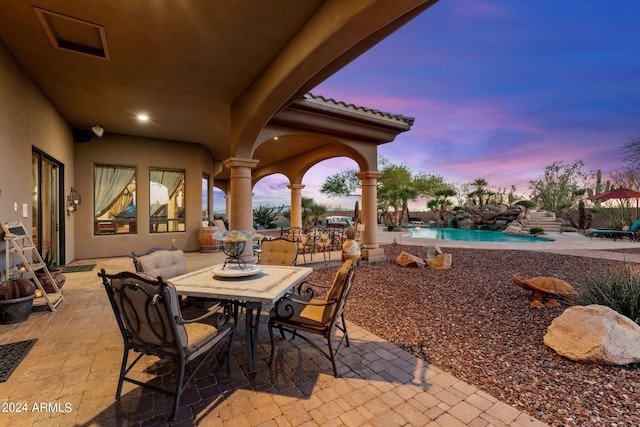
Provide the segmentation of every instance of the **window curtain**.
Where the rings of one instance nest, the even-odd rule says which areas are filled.
[[[166,170],[150,169],[150,181],[163,185],[167,188],[170,200],[174,197],[175,193],[184,179],[184,171],[176,171]],[[163,209],[165,205],[161,205],[159,206],[152,206],[150,210],[152,215],[156,215]]]
[[[184,171],[157,170],[151,170],[150,173],[151,181],[159,183],[167,187],[170,198],[173,198],[176,191],[180,185],[184,178]]]
[[[125,190],[121,196],[117,199],[114,202],[111,206],[108,211],[110,216],[115,217],[122,213],[134,200],[135,183],[130,182]],[[131,217],[131,212],[127,216]]]
[[[133,168],[114,166],[95,166],[95,188],[95,206],[94,210],[96,218],[104,215],[118,200],[128,190],[128,186],[135,175],[135,169]]]

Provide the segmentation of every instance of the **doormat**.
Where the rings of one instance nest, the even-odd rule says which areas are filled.
[[[88,272],[93,270],[96,266],[96,264],[90,264],[88,265],[81,265],[67,266],[63,267],[62,271],[63,273],[84,272]]]
[[[0,382],[5,382],[36,342],[37,339],[30,340],[7,344],[0,345]]]

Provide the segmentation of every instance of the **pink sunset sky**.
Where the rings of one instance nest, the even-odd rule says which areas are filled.
[[[640,135],[640,2],[636,0],[618,0],[614,3],[591,0],[574,1],[540,0],[533,2],[506,0],[442,0],[314,89],[312,94],[374,109],[416,118],[411,131],[399,135],[394,142],[380,146],[379,153],[393,163],[405,165],[414,173],[425,172],[441,175],[449,182],[465,183],[483,177],[492,189],[515,185],[519,194],[529,195],[528,182],[541,176],[545,167],[556,161],[572,162],[583,159],[586,172],[599,169],[606,173],[627,165],[622,159],[621,145]],[[327,206],[351,209],[356,199],[330,199],[318,191],[327,176],[357,166],[351,159],[341,158],[323,162],[313,167],[305,177],[303,195]],[[254,205],[289,205],[288,181],[281,174],[262,179],[254,188]],[[215,198],[216,211],[222,210],[224,203]]]

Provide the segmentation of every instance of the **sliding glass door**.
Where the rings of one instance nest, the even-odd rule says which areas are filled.
[[[45,154],[37,150],[32,151],[32,237],[39,251],[44,258],[52,260],[53,265],[61,265],[65,264],[63,245],[64,226],[63,187],[63,165]]]

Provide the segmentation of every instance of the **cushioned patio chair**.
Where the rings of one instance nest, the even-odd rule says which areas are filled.
[[[186,263],[183,251],[178,249],[173,249],[153,248],[141,253],[132,252],[129,256],[132,258],[136,272],[144,273],[153,277],[161,276],[165,279],[169,279],[187,273]]]
[[[297,262],[298,250],[298,246],[297,242],[282,238],[275,238],[270,240],[264,239],[261,244],[261,249],[260,264],[265,265],[295,266]]]
[[[188,320],[184,318],[174,286],[159,277],[155,279],[149,276],[128,272],[108,275],[103,268],[98,275],[102,279],[124,342],[124,351],[115,399],[120,400],[123,383],[125,381],[175,396],[172,415],[172,419],[176,418],[182,394],[198,370],[215,350],[228,339],[227,356],[227,373],[230,369],[231,347],[235,330],[235,324],[230,308],[217,306],[215,310],[200,311],[197,317]],[[151,355],[175,360],[179,366],[178,378],[175,390],[170,390],[136,380],[127,376],[131,370],[144,355]],[[201,358],[186,380],[185,373],[187,365],[197,358]],[[139,353],[133,362],[128,364],[130,350]]]
[[[268,326],[271,344],[271,351],[268,363],[270,367],[274,361],[275,347],[273,329],[278,328],[284,340],[286,331],[292,334],[292,339],[297,336],[303,339],[327,358],[331,362],[335,378],[338,375],[335,358],[343,342],[349,347],[348,335],[344,315],[344,310],[357,267],[358,261],[349,259],[339,268],[325,297],[315,297],[315,289],[325,289],[328,287],[309,282],[303,282],[297,288],[297,292],[289,293],[279,300],[271,311]],[[322,335],[327,341],[327,350],[321,347],[304,334]],[[333,337],[335,331],[338,341],[334,348]]]

